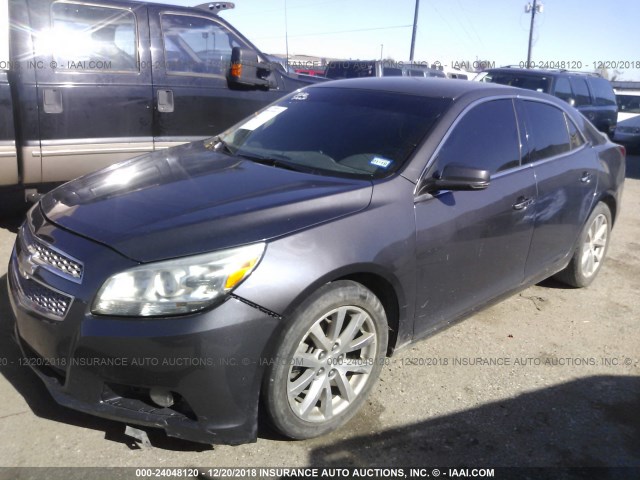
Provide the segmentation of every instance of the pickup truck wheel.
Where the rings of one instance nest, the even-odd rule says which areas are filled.
[[[380,302],[372,292],[360,284],[352,281],[337,281],[323,286],[297,309],[292,318],[292,323],[284,333],[274,361],[266,372],[264,389],[266,410],[273,424],[283,435],[295,439],[311,438],[322,435],[337,428],[345,423],[358,411],[378,377],[385,359],[388,339],[388,329],[385,312]]]
[[[557,274],[557,278],[561,281],[575,287],[586,287],[592,283],[600,269],[608,249],[612,222],[610,210],[606,204],[600,202],[596,206],[587,221],[579,238],[576,250],[568,266],[562,271]]]

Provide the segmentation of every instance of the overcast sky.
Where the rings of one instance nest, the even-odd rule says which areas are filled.
[[[289,53],[342,58],[374,59],[382,57],[402,61],[408,61],[415,0],[235,0],[236,9],[220,14],[266,53],[285,53],[285,30],[288,34]],[[543,14],[537,15],[532,60],[539,62],[566,62],[567,67],[593,71],[599,62],[627,62],[619,66],[622,79],[640,81],[640,0],[587,1],[583,0],[545,0]],[[455,61],[473,62],[479,59],[495,62],[496,66],[510,64],[516,65],[526,61],[530,15],[523,10],[527,0],[420,0],[415,60],[449,64]],[[159,0],[163,3],[194,5],[202,2],[198,0]]]

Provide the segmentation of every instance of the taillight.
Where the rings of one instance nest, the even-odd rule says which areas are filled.
[[[624,146],[620,145],[618,145],[618,148],[624,159],[625,157],[626,159],[626,148]]]

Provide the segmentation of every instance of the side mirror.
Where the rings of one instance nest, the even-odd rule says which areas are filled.
[[[229,84],[233,86],[248,87],[259,87],[268,88],[270,84],[269,80],[263,77],[268,76],[271,71],[270,66],[258,62],[258,56],[255,51],[238,47],[232,47],[231,64],[228,79]]]
[[[490,171],[459,165],[451,164],[445,166],[439,178],[434,178],[428,179],[421,190],[425,193],[429,193],[442,190],[463,191],[486,189],[489,185],[490,181]]]

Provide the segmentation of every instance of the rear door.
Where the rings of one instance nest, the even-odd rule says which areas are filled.
[[[15,141],[14,118],[13,104],[11,91],[9,83],[9,71],[11,63],[9,53],[9,20],[8,3],[4,1],[0,7],[0,186],[5,185],[13,185],[17,184],[19,180],[16,145]]]
[[[25,183],[56,182],[70,179],[118,161],[130,158],[153,149],[152,132],[152,98],[148,24],[146,8],[143,4],[132,6],[126,2],[93,0],[89,2],[73,1],[29,0],[30,14],[34,37],[38,111],[41,150],[39,162],[32,161],[25,179]]]
[[[215,16],[196,10],[185,11],[167,6],[149,6],[149,14],[152,42],[154,97],[154,129],[155,149],[213,136],[283,95],[281,77],[274,68],[269,78],[270,85],[269,89],[230,89],[227,80],[227,73],[230,67],[231,51],[235,46],[256,51],[253,46],[227,24]]]
[[[530,162],[536,175],[538,192],[535,208],[535,226],[525,273],[527,277],[531,277],[554,272],[572,252],[582,228],[592,208],[597,185],[598,159],[570,118],[558,107],[549,103],[531,100],[518,101],[518,108],[526,119],[530,153],[526,160]]]

